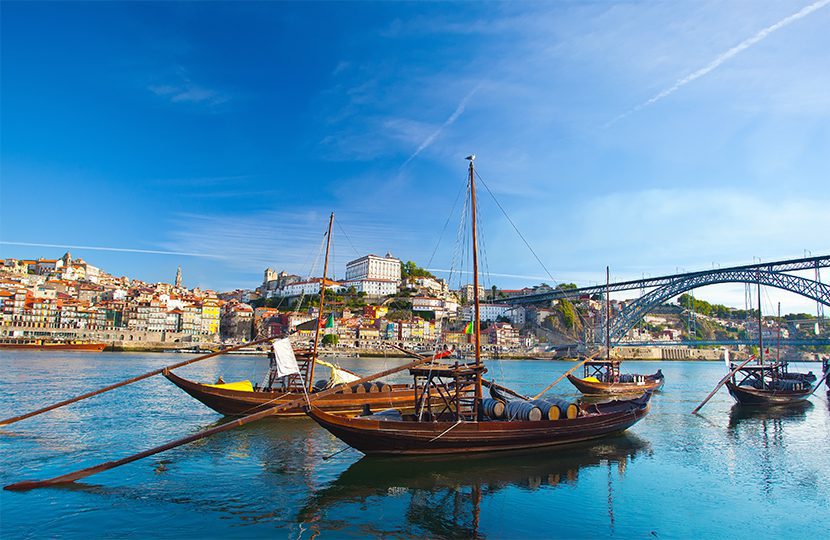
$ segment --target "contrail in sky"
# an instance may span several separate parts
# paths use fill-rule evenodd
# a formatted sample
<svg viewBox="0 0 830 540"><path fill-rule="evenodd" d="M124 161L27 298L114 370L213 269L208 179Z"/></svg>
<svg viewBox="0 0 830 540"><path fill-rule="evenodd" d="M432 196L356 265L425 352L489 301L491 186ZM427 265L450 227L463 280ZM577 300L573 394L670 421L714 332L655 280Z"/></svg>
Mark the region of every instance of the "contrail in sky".
<svg viewBox="0 0 830 540"><path fill-rule="evenodd" d="M436 138L440 135L443 130L453 124L460 116L464 111L469 100L480 88L482 84L478 84L463 98L455 110L442 125L427 137L419 146L416 150L401 166L402 169L404 167L424 150L432 144Z"/></svg>
<svg viewBox="0 0 830 540"><path fill-rule="evenodd" d="M111 247L89 246L62 244L30 243L24 242L0 241L0 244L21 246L40 247L62 248L81 249L101 251L124 252L149 254L170 255L223 259L223 256L198 253L139 249Z"/></svg>
<svg viewBox="0 0 830 540"><path fill-rule="evenodd" d="M670 95L682 87L713 71L726 61L763 40L774 32L830 4L830 0L820 0L803 8L797 12L764 29L718 56L706 66L678 80L670 87L660 92L645 102L618 116L606 124L606 129L618 121Z"/></svg>

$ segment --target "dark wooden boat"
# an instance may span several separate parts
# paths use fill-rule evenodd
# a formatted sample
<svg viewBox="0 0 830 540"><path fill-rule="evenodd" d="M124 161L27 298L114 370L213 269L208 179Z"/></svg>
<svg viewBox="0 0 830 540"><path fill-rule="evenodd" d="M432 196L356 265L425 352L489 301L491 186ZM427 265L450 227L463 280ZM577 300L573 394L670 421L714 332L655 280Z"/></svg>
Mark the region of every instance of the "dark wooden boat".
<svg viewBox="0 0 830 540"><path fill-rule="evenodd" d="M291 391L277 390L262 391L257 389L247 390L233 389L232 385L211 385L198 383L181 377L170 371L166 371L162 374L174 384L208 407L221 414L228 416L244 416L304 397L302 388L296 388ZM372 389L363 387L361 393L353 393L348 389L319 399L315 404L323 410L333 414L356 414L368 407L373 410L392 408L400 408L406 410L414 410L414 389L409 384L374 384ZM298 407L279 412L274 416L305 416L304 410Z"/></svg>
<svg viewBox="0 0 830 540"><path fill-rule="evenodd" d="M59 350L66 351L101 352L107 347L107 343L78 341L58 341L36 340L6 340L0 342L0 349L46 350L51 351Z"/></svg>
<svg viewBox="0 0 830 540"><path fill-rule="evenodd" d="M812 395L815 376L811 373L806 374L789 372L787 362L778 360L765 360L762 317L761 290L760 280L757 284L757 318L759 355L754 361L737 366L728 361L731 375L725 382L728 392L741 405L773 406L788 405L803 402Z"/></svg>
<svg viewBox="0 0 830 540"><path fill-rule="evenodd" d="M584 363L584 377L580 378L570 374L566 378L582 393L588 395L638 395L644 392L655 392L661 389L665 380L661 370L651 375L631 374L620 374L620 360L599 360Z"/></svg>
<svg viewBox="0 0 830 540"><path fill-rule="evenodd" d="M537 401L517 399L506 403L493 398L485 399L482 392L482 375L487 371L481 360L480 303L479 299L475 176L473 165L474 156L469 156L469 181L472 246L474 315L473 326L475 362L466 364L425 364L410 369L416 390L415 415L393 410L355 417L333 415L314 405L309 406L307 414L323 427L349 445L368 455L410 455L455 454L546 448L595 439L623 432L647 414L651 393L647 392L635 399L580 405L570 414L558 419L543 418ZM437 396L439 400L426 399Z"/></svg>
<svg viewBox="0 0 830 540"><path fill-rule="evenodd" d="M747 364L733 374L730 380L725 383L730 394L739 404L748 405L787 405L804 401L812 394L813 386L808 380L799 380L786 377L786 363L780 362L773 362L764 364L760 363Z"/></svg>

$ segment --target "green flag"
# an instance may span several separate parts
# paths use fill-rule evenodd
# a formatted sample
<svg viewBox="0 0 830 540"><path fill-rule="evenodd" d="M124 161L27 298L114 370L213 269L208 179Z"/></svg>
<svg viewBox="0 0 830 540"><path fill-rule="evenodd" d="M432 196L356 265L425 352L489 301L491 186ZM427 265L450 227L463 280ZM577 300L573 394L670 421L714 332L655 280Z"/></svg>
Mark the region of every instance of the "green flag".
<svg viewBox="0 0 830 540"><path fill-rule="evenodd" d="M464 333L467 334L473 334L473 322L471 321L466 327Z"/></svg>
<svg viewBox="0 0 830 540"><path fill-rule="evenodd" d="M333 314L330 314L325 324L325 327L328 328L333 328L334 326L334 318Z"/></svg>

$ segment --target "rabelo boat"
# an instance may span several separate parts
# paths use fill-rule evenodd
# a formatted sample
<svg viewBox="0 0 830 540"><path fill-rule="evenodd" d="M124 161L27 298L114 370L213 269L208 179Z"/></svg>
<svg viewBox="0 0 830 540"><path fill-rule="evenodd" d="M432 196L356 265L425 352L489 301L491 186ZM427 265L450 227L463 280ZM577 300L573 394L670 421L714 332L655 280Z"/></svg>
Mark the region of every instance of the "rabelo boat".
<svg viewBox="0 0 830 540"><path fill-rule="evenodd" d="M627 374L620 373L621 360L593 360L585 362L583 378L580 378L568 373L567 379L582 393L588 395L640 394L644 392L655 392L661 389L665 380L661 370L651 375Z"/></svg>
<svg viewBox="0 0 830 540"><path fill-rule="evenodd" d="M276 368L280 349L275 345L269 356L272 365L261 384L254 385L248 380L226 383L220 379L213 385L188 380L168 370L161 372L168 380L208 407L225 416L245 416L302 398L305 393L312 394L339 384L358 380L359 376L334 364L318 359L318 348L323 317L325 286L321 286L317 326L312 350L293 351L300 373L279 377ZM317 400L316 405L322 410L334 414L359 413L367 408L374 409L394 407L414 411L414 388L408 384L390 384L382 382L372 382L352 389L346 386L340 391ZM323 276L327 275L332 225L334 217L332 212L329 223ZM314 382L316 364L330 368L329 379ZM298 406L279 411L275 416L302 416L306 413ZM434 356L440 358L449 355L451 351L444 351Z"/></svg>
<svg viewBox="0 0 830 540"><path fill-rule="evenodd" d="M419 365L409 370L414 379L415 414L408 414L392 409L355 417L330 414L314 404L307 407L307 414L323 427L350 446L368 455L405 455L460 454L506 450L537 449L595 439L622 432L643 418L648 412L650 393L645 393L637 399L568 406L566 415L543 415L540 410L546 405L537 401L498 401L491 385L491 398L485 398L482 391L482 377L487 370L481 361L481 346L475 177L473 156L469 156L469 181L472 245L474 317L473 324L475 362L444 364L435 362Z"/></svg>
<svg viewBox="0 0 830 540"><path fill-rule="evenodd" d="M740 366L731 362L726 362L732 375L725 382L728 392L740 405L775 406L799 403L809 398L813 391L812 383L817 378L811 373L789 373L787 361L765 359L761 307L761 289L759 280L758 285L758 325L759 353L754 361Z"/></svg>

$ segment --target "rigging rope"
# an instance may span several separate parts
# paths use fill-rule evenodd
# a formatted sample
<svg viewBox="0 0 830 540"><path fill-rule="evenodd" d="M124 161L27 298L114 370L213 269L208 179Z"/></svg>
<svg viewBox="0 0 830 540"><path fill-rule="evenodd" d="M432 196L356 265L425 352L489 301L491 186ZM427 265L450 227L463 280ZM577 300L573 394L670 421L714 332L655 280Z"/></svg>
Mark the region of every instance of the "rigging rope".
<svg viewBox="0 0 830 540"><path fill-rule="evenodd" d="M509 216L487 184L477 171L475 173L500 210L501 210L505 217L514 229L518 235L539 263L549 277L554 283L554 285L558 284L539 257L519 230L513 221Z"/></svg>

